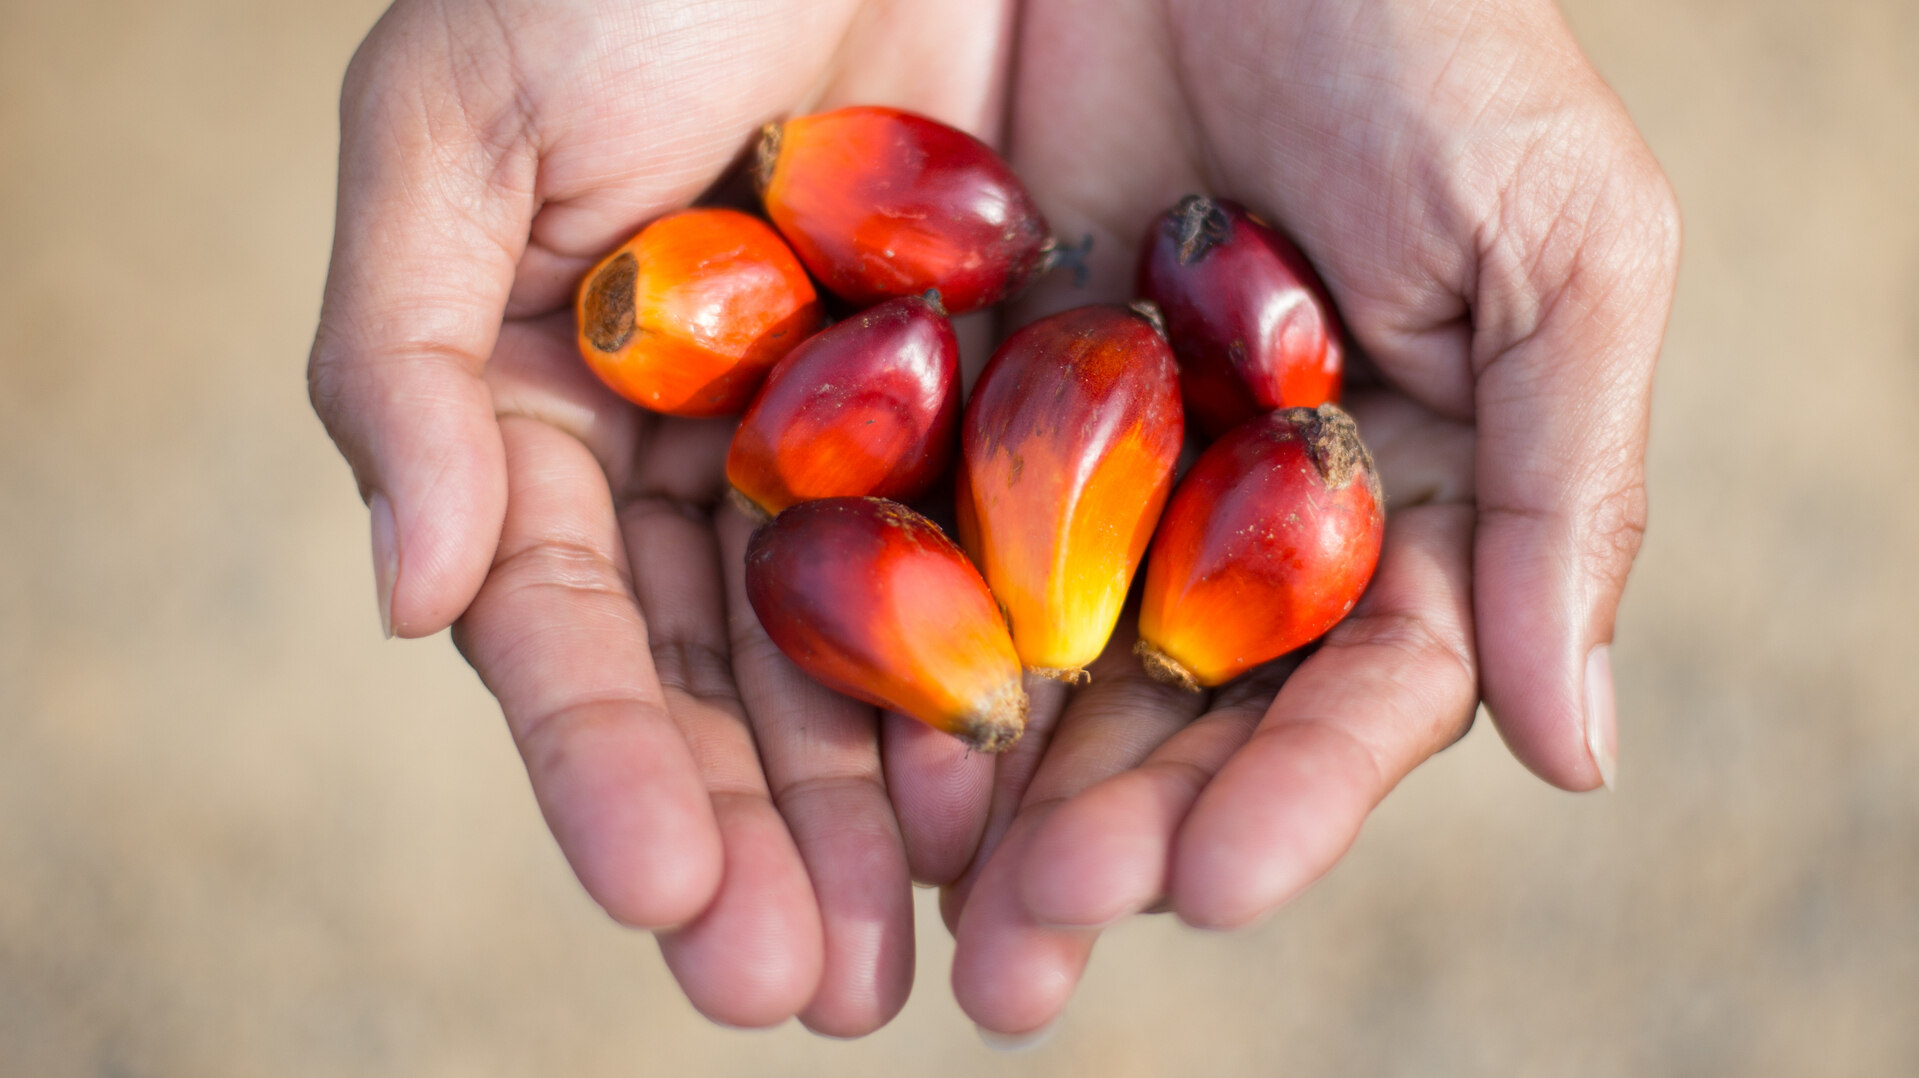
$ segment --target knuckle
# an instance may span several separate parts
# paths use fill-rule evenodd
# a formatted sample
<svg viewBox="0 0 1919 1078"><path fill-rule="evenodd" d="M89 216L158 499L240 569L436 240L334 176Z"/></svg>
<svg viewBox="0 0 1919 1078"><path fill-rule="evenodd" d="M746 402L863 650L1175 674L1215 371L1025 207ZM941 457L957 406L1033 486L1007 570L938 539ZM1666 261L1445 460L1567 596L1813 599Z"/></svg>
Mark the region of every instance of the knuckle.
<svg viewBox="0 0 1919 1078"><path fill-rule="evenodd" d="M341 350L331 329L323 322L316 333L306 369L306 385L309 404L329 436L347 457L357 472L365 463L361 458L364 439L356 430L353 419L361 410L358 402L366 395L362 377Z"/></svg>
<svg viewBox="0 0 1919 1078"><path fill-rule="evenodd" d="M1407 657L1410 665L1452 667L1467 684L1476 684L1476 666L1469 641L1459 634L1441 633L1427 618L1407 613L1369 613L1349 617L1337 624L1324 638L1324 646L1339 648L1362 647L1381 647L1396 651Z"/></svg>
<svg viewBox="0 0 1919 1078"><path fill-rule="evenodd" d="M603 738L617 736L629 726L632 709L647 709L651 704L629 691L568 698L531 713L510 717L509 725L531 777L540 785L560 778L572 767L577 754Z"/></svg>
<svg viewBox="0 0 1919 1078"><path fill-rule="evenodd" d="M567 539L548 539L501 555L496 561L489 579L489 586L510 594L539 589L558 589L577 599L613 599L629 605L633 602L631 582L625 569L604 552L586 543Z"/></svg>
<svg viewBox="0 0 1919 1078"><path fill-rule="evenodd" d="M1602 582L1614 587L1622 587L1640 548L1648 525L1649 502L1643 482L1636 477L1608 485L1601 495L1590 502L1579 523L1585 560Z"/></svg>
<svg viewBox="0 0 1919 1078"><path fill-rule="evenodd" d="M339 365L330 346L330 333L323 322L317 333L308 358L306 377L309 402L316 414L331 428L332 418L337 412L344 393Z"/></svg>
<svg viewBox="0 0 1919 1078"><path fill-rule="evenodd" d="M1676 279L1683 245L1683 216L1677 194L1668 177L1653 162L1651 176L1646 182L1647 189L1644 196L1648 203L1644 216L1652 233L1654 250L1658 268L1667 282Z"/></svg>
<svg viewBox="0 0 1919 1078"><path fill-rule="evenodd" d="M725 649L705 642L683 639L657 639L650 644L656 675L662 687L704 701L736 702L739 698L730 655Z"/></svg>

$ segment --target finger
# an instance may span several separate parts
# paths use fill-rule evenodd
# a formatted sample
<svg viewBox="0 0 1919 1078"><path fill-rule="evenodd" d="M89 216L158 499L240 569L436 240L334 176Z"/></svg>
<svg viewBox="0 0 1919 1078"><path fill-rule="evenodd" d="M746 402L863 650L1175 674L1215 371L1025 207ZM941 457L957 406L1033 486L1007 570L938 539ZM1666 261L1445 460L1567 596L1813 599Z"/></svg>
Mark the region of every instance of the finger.
<svg viewBox="0 0 1919 1078"><path fill-rule="evenodd" d="M1476 314L1479 526L1475 552L1475 601L1486 702L1514 754L1546 780L1573 790L1612 784L1617 746L1609 652L1616 611L1645 526L1644 454L1649 424L1651 380L1671 300L1678 254L1679 223L1669 189L1617 103L1599 86L1594 118L1573 127L1546 155L1560 159L1513 179L1518 207L1483 255Z"/></svg>
<svg viewBox="0 0 1919 1078"><path fill-rule="evenodd" d="M805 1007L820 985L823 943L820 912L802 855L773 800L737 687L727 623L726 584L710 508L723 480L719 468L725 423L663 419L652 425L621 502L619 515L636 594L650 634L650 656L666 699L712 796L725 857L722 879L712 905L696 920L659 938L662 953L690 1001L706 1016L728 1025L756 1027L780 1023Z"/></svg>
<svg viewBox="0 0 1919 1078"><path fill-rule="evenodd" d="M497 346L485 369L485 380L498 416L525 416L570 434L591 452L612 490L623 490L630 484L634 462L642 457L638 447L660 418L623 400L595 376L579 356L571 313L562 312L529 320L509 320L502 326ZM705 481L706 475L697 475L692 481Z"/></svg>
<svg viewBox="0 0 1919 1078"><path fill-rule="evenodd" d="M1023 907L1035 922L1063 928L1100 928L1159 905L1166 895L1172 839L1203 787L1249 737L1297 661L1291 658L1274 662L1217 692L1208 711L1159 745L1135 767L1113 774L1067 800L1038 825L1020 865L1018 888Z"/></svg>
<svg viewBox="0 0 1919 1078"><path fill-rule="evenodd" d="M995 756L972 751L964 742L907 716L888 712L881 717L882 756L889 794L901 829L911 877L917 882L943 886L957 880L973 860L983 834L994 788Z"/></svg>
<svg viewBox="0 0 1919 1078"><path fill-rule="evenodd" d="M549 826L588 893L617 920L636 927L659 928L691 921L711 903L721 879L721 834L694 758L672 717L646 650L647 632L632 597L609 494L594 462L569 437L528 419L504 422L512 494L497 565L454 632L457 644L501 704Z"/></svg>
<svg viewBox="0 0 1919 1078"><path fill-rule="evenodd" d="M818 987L799 1017L810 1029L836 1037L862 1036L887 1023L904 1005L913 979L913 911L907 856L882 774L875 709L816 684L778 651L761 626L747 598L744 576L745 549L754 525L730 506L722 509L718 522L726 581L734 670L752 724L772 797L796 843L818 903L823 934L823 965Z"/></svg>
<svg viewBox="0 0 1919 1078"><path fill-rule="evenodd" d="M1103 778L1130 769L1199 713L1205 696L1165 686L1148 677L1132 653L1134 609L1129 607L1121 628L1092 670L1092 682L1069 700L1047 750L1021 800L1018 816L987 855L964 899L957 925L952 980L959 1005L983 1028L1006 1033L1027 1032L1049 1023L1062 1010L1081 976L1096 934L1039 922L1028 909L1020 893L1022 868L1030 859L1029 845L1036 830L1057 806Z"/></svg>
<svg viewBox="0 0 1919 1078"><path fill-rule="evenodd" d="M1402 510L1391 518L1377 574L1362 601L1285 683L1255 732L1204 787L1175 835L1167 883L1172 908L1188 923L1204 927L1237 927L1272 910L1323 874L1345 852L1371 808L1412 768L1468 729L1477 700L1469 599L1472 511L1463 505L1437 504Z"/></svg>
<svg viewBox="0 0 1919 1078"><path fill-rule="evenodd" d="M978 841L964 870L951 882L942 886L940 897L941 916L949 931L956 931L969 892L992 855L993 850L1018 815L1026 790L1045 758L1051 738L1070 694L1067 686L1029 672L1024 675L1024 687L1030 703L1025 730L1013 748L992 759L993 773L984 819L980 827Z"/></svg>
<svg viewBox="0 0 1919 1078"><path fill-rule="evenodd" d="M1038 925L1022 906L1015 884L1018 864L1025 858L1032 830L1045 818L1045 809L1016 819L985 863L958 912L951 979L955 1000L981 1029L1012 1036L1036 1033L1050 1024L1063 1009L1082 976L1098 931Z"/></svg>
<svg viewBox="0 0 1919 1078"><path fill-rule="evenodd" d="M321 316L309 363L309 391L316 410L350 464L371 512L376 589L383 626L389 635L422 636L446 627L473 600L495 555L507 496L503 447L480 371L493 346L532 212L536 152L525 137L497 135L518 130L511 93L495 97L454 94L444 62L437 65L398 8L369 37L349 71L341 103L342 142L335 238Z"/></svg>

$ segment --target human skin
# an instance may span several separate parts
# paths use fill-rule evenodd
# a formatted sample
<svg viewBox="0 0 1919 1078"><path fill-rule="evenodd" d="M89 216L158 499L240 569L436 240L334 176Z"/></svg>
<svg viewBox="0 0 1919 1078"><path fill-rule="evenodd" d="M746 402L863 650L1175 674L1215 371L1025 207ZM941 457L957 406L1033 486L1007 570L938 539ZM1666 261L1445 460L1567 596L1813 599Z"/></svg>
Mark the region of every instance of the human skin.
<svg viewBox="0 0 1919 1078"><path fill-rule="evenodd" d="M389 633L415 638L447 628L501 705L551 829L587 891L620 923L653 930L690 1001L715 1021L756 1027L794 1016L842 1037L878 1029L900 1009L912 981L911 878L938 884L956 940L952 987L982 1029L1017 1034L1042 1029L1065 1005L1100 926L1160 906L1197 925L1232 928L1267 914L1330 868L1396 781L1463 733L1482 698L1515 756L1549 783L1579 791L1610 782L1615 740L1608 650L1615 612L1644 524L1643 462L1651 379L1675 278L1680 228L1670 188L1626 115L1545 0L1029 0L1024 4L643 4L625 0L400 0L366 39L346 77L334 256L309 369L310 394L369 502L378 606ZM1137 245L1149 220L1192 190L1237 199L1290 234L1320 270L1358 345L1348 401L1378 461L1391 509L1378 576L1357 609L1316 651L1203 697L1157 686L1131 662L1128 620L1084 690L1037 683L1028 735L1001 759L813 686L770 645L742 598L742 553L752 525L722 500L729 422L642 414L594 382L574 352L569 299L581 272L646 222L691 200L739 156L765 120L862 101L909 107L1001 144L1059 235L1095 237L1085 285L1050 277L1002 317L1007 328L1071 304L1128 299Z"/></svg>

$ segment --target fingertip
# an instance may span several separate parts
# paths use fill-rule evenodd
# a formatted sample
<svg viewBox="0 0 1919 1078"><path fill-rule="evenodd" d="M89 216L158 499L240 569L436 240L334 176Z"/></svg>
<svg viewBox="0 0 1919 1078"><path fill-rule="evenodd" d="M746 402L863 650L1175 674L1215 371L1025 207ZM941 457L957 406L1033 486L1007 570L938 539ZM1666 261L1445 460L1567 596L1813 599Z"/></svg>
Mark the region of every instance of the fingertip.
<svg viewBox="0 0 1919 1078"><path fill-rule="evenodd" d="M1017 824L980 874L958 919L951 978L955 998L967 1016L983 1029L1018 1035L1050 1025L1061 1015L1080 979L1098 933L1094 930L1045 926L1033 920L1018 897L1016 875L1030 831Z"/></svg>
<svg viewBox="0 0 1919 1078"><path fill-rule="evenodd" d="M992 794L995 757L974 751L953 737L897 712L881 713L881 749L888 794L898 820L912 880L942 886L957 880L971 863L984 830Z"/></svg>
<svg viewBox="0 0 1919 1078"><path fill-rule="evenodd" d="M380 361L377 378L363 372L376 361L366 356L348 358L336 349L318 349L312 375L314 403L334 440L351 465L368 505L377 604L383 632L390 637L418 638L442 631L466 611L486 579L499 543L507 507L507 452L487 387L477 378L448 364L399 356Z"/></svg>
<svg viewBox="0 0 1919 1078"><path fill-rule="evenodd" d="M1295 887L1289 881L1297 872L1287 867L1268 865L1261 878L1249 879L1240 866L1229 864L1217 848L1197 841L1177 856L1168 889L1168 906L1182 924L1195 929L1220 932L1233 931L1256 924L1274 912L1291 892L1304 887L1303 883Z"/></svg>
<svg viewBox="0 0 1919 1078"><path fill-rule="evenodd" d="M1512 641L1511 626L1484 626L1481 653L1485 673L1483 689L1487 711L1511 754L1536 776L1551 785L1573 793L1612 787L1616 758L1616 721L1609 645L1602 644L1582 649L1576 640L1553 646L1537 637L1524 641ZM1531 658L1531 670L1514 669ZM1558 652L1568 653L1564 659L1554 659Z"/></svg>
<svg viewBox="0 0 1919 1078"><path fill-rule="evenodd" d="M709 904L719 884L718 857L694 856L668 860L661 857L610 872L598 867L612 862L608 858L591 859L594 868L580 870L578 876L590 896L612 920L625 927L645 931L673 931L696 919Z"/></svg>
<svg viewBox="0 0 1919 1078"><path fill-rule="evenodd" d="M1057 1031L1059 1023L1055 1021L1019 1032L1001 1032L976 1024L976 1032L984 1045L993 1051L1004 1054L1022 1054L1036 1049L1049 1042Z"/></svg>
<svg viewBox="0 0 1919 1078"><path fill-rule="evenodd" d="M668 931L690 923L711 905L721 884L723 859L718 833L709 814L690 813L676 798L662 794L636 795L623 810L631 819L598 830L595 838L582 843L575 860L576 873L590 896L617 924L648 931Z"/></svg>
<svg viewBox="0 0 1919 1078"><path fill-rule="evenodd" d="M712 904L697 918L678 930L658 935L662 955L690 1001L702 1014L718 1024L740 1028L767 1028L791 1019L810 1003L820 983L823 964L823 942L820 914L801 859L776 811L764 799L727 797L717 804L724 862L719 890Z"/></svg>
<svg viewBox="0 0 1919 1078"><path fill-rule="evenodd" d="M391 635L410 639L431 635L449 626L465 612L484 583L498 547L506 512L507 488L505 447L490 410L484 413L447 417L445 440L429 452L421 446L407 447L398 464L381 468L380 494L389 500L394 534L392 550L388 553L385 620Z"/></svg>
<svg viewBox="0 0 1919 1078"><path fill-rule="evenodd" d="M839 1040L854 1040L868 1035L886 1026L903 1008L907 996L903 993L890 998L876 996L853 1004L839 999L826 1006L816 1002L808 1005L798 1016L801 1023L812 1033Z"/></svg>
<svg viewBox="0 0 1919 1078"><path fill-rule="evenodd" d="M708 795L678 730L670 721L642 722L624 710L629 704L593 704L553 717L524 740L523 752L545 819L586 892L617 923L644 930L663 930L691 922L711 905L723 878L722 840Z"/></svg>

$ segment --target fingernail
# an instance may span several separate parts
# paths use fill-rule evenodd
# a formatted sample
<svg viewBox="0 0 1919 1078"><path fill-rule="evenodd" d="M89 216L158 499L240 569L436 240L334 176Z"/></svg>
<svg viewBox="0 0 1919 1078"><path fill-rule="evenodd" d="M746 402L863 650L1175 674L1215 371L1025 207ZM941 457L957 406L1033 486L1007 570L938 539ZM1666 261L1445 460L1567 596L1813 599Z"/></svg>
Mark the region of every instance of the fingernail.
<svg viewBox="0 0 1919 1078"><path fill-rule="evenodd" d="M1055 1021L1023 1033L1011 1034L998 1032L976 1025L976 1030L983 1043L989 1048L997 1052L1013 1054L1028 1052L1041 1046L1051 1039L1059 1023Z"/></svg>
<svg viewBox="0 0 1919 1078"><path fill-rule="evenodd" d="M1599 771L1605 788L1609 791L1614 790L1615 780L1617 731L1614 689L1609 644L1600 644L1589 651L1585 674L1585 735L1590 755Z"/></svg>
<svg viewBox="0 0 1919 1078"><path fill-rule="evenodd" d="M376 587L376 595L383 634L390 640L394 635L391 609L398 564L395 517L388 498L381 491L371 494L368 504L371 518L372 550Z"/></svg>

